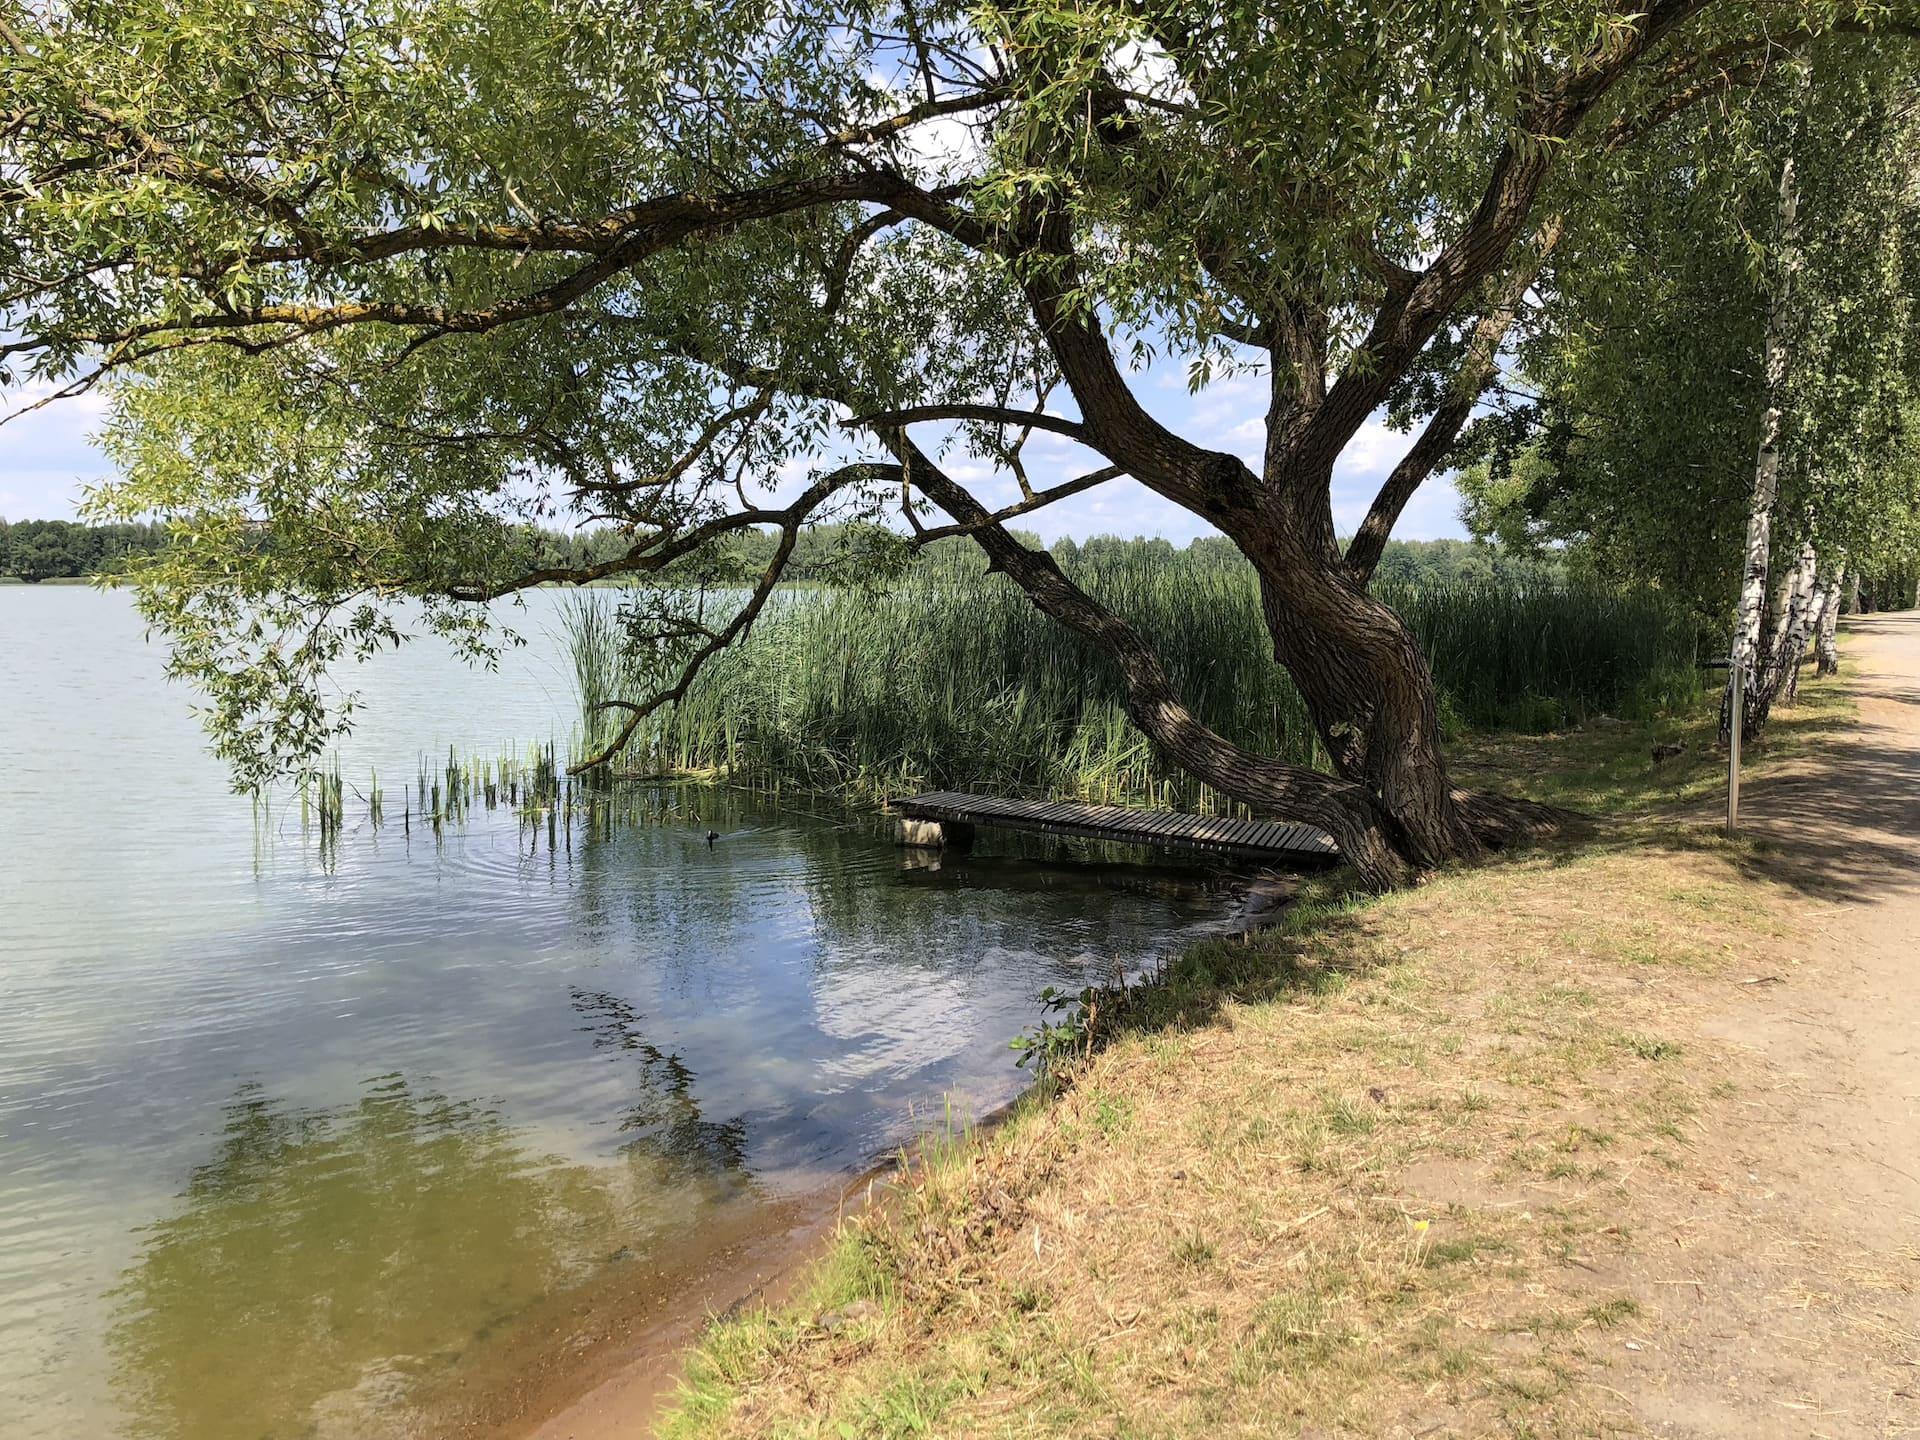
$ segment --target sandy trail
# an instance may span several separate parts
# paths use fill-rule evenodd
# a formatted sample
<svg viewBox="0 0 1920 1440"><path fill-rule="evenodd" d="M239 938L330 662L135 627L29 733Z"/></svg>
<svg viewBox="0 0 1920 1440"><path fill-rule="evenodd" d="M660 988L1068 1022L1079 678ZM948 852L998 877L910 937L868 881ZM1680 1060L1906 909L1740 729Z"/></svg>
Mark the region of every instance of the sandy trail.
<svg viewBox="0 0 1920 1440"><path fill-rule="evenodd" d="M1684 1436L1883 1436L1920 1434L1920 993L1914 961L1920 950L1920 613L1865 617L1850 626L1848 689L1859 701L1859 722L1808 761L1743 792L1742 826L1774 843L1763 868L1801 892L1817 918L1817 940L1793 942L1775 959L1756 957L1739 998L1707 1015L1703 1033L1754 1056L1764 1083L1737 1100L1739 1120L1702 1141L1710 1175L1696 1203L1662 1215L1634 1238L1631 1278L1651 1324L1616 1372L1641 1424L1656 1434Z"/></svg>

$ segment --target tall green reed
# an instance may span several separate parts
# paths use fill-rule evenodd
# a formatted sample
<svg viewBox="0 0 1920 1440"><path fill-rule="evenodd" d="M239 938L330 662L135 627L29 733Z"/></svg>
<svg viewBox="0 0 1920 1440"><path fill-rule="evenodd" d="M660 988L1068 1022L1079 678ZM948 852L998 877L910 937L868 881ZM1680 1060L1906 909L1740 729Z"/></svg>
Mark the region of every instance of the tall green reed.
<svg viewBox="0 0 1920 1440"><path fill-rule="evenodd" d="M641 771L725 772L755 786L887 795L923 788L979 786L1005 791L1215 809L1220 798L1164 763L1125 714L1118 674L1091 645L1047 620L1004 578L950 563L924 566L881 590L806 588L780 594L746 639L710 662L683 700L647 720L622 764ZM1385 592L1429 654L1450 726L1544 730L1601 712L1644 712L1677 703L1697 691L1693 623L1656 593L1548 583ZM1210 727L1248 747L1302 765L1321 760L1304 704L1272 654L1251 569L1138 552L1070 567L1075 579L1139 628L1165 661L1177 689ZM620 609L635 597L597 589L576 595L565 614L589 739L603 742L618 716L589 708L607 699L641 697L657 682L651 656L627 642Z"/></svg>

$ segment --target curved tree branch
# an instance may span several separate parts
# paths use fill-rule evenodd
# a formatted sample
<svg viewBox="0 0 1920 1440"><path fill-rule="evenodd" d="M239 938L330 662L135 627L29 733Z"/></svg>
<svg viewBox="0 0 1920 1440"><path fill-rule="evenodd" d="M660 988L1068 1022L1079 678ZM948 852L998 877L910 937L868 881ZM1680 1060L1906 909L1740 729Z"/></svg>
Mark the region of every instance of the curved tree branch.
<svg viewBox="0 0 1920 1440"><path fill-rule="evenodd" d="M1503 145L1478 203L1459 234L1447 243L1404 295L1388 295L1351 362L1311 417L1282 443L1283 470L1317 493L1286 496L1296 508L1326 503L1326 480L1341 450L1386 397L1392 385L1463 299L1499 265L1518 235L1552 169L1555 145L1571 136L1602 98L1657 44L1708 5L1712 0L1657 0L1600 53L1582 56L1539 92L1518 126L1520 133Z"/></svg>
<svg viewBox="0 0 1920 1440"><path fill-rule="evenodd" d="M452 584L441 589L448 598L465 602L483 602L544 584L584 584L625 574L652 574L661 572L678 559L701 549L722 535L761 525L798 526L832 495L854 483L887 481L899 478L899 466L881 462L858 462L839 467L816 480L790 505L782 509L752 508L728 512L683 532L662 531L646 537L619 556L590 565L533 569L493 586Z"/></svg>
<svg viewBox="0 0 1920 1440"><path fill-rule="evenodd" d="M899 466L862 463L847 466L821 477L784 510L776 513L781 539L747 602L686 661L674 683L640 702L618 702L628 717L616 735L600 750L569 767L568 773L577 775L606 764L625 748L647 716L684 697L708 661L747 634L778 586L797 543L799 532L810 514L841 488L857 481L891 478L899 475ZM747 514L728 517L730 523L715 530L708 526L709 535L758 523ZM659 565L633 565L630 569L658 569Z"/></svg>
<svg viewBox="0 0 1920 1440"><path fill-rule="evenodd" d="M1466 354L1451 381L1447 398L1429 419L1419 438L1386 479L1346 551L1346 565L1353 576L1364 585L1372 578L1397 519L1412 496L1448 454L1498 368L1498 354L1528 292L1564 232L1564 218L1556 215L1544 225L1529 253L1514 267L1494 302L1477 323Z"/></svg>
<svg viewBox="0 0 1920 1440"><path fill-rule="evenodd" d="M987 241L982 228L943 198L886 169L860 169L747 189L716 196L673 195L654 198L586 225L407 227L342 242L309 233L291 245L263 247L252 258L317 263L382 260L419 250L458 249L575 252L591 258L543 288L480 306L461 307L394 299L336 303L271 302L234 306L222 300L192 314L157 316L115 328L52 336L28 335L0 346L0 360L47 350L57 342L83 344L109 352L88 382L183 342L229 343L253 351L363 323L423 330L422 340L458 333L478 333L560 312L643 260L698 238L713 238L748 223L838 204L862 202L886 206L895 214L924 218L951 233Z"/></svg>
<svg viewBox="0 0 1920 1440"><path fill-rule="evenodd" d="M950 514L987 553L992 568L1007 574L1045 614L1090 641L1117 665L1125 686L1127 712L1152 742L1190 774L1263 813L1315 824L1329 833L1368 883L1383 888L1405 881L1408 872L1389 842L1371 798L1362 787L1310 769L1287 765L1243 749L1205 726L1181 700L1157 654L1132 626L1071 582L1047 553L1027 548L903 434L896 431L889 439L913 483Z"/></svg>
<svg viewBox="0 0 1920 1440"><path fill-rule="evenodd" d="M1116 466L1107 466L1061 484L1033 493L1023 500L977 520L928 529L920 527L909 509L908 518L915 530L914 543L921 546L950 536L969 535L989 524L996 525L1029 514L1075 495L1085 492L1124 475L1126 471Z"/></svg>
<svg viewBox="0 0 1920 1440"><path fill-rule="evenodd" d="M1081 422L1035 410L1029 411L987 404L961 403L949 405L926 405L859 415L842 422L845 426L884 430L917 423L942 421L977 422L1051 431L1099 448Z"/></svg>

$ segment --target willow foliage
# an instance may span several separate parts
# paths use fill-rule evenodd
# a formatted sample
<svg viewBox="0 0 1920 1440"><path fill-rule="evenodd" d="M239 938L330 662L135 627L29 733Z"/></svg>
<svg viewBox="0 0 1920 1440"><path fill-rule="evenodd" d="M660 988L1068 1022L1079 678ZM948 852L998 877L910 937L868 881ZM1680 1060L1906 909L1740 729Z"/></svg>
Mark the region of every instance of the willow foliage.
<svg viewBox="0 0 1920 1440"><path fill-rule="evenodd" d="M402 640L399 601L423 603L428 627L482 660L505 638L471 602L548 580L661 571L731 528L849 522L868 528L862 563L882 577L904 562L904 531L939 507L972 531L1127 474L1225 531L1280 582L1319 587L1280 613L1391 624L1335 549L1329 485L1339 452L1383 405L1412 422L1446 396L1476 316L1538 212L1577 195L1672 115L1739 110L1768 60L1830 34L1876 45L1919 32L1913 5L1837 0L1466 0L1337 0L1282 6L1238 0L1085 0L985 6L948 0L320 0L0 0L0 379L26 403L108 386L107 442L122 475L93 498L98 517L164 516L174 544L139 576L141 604L205 694L216 741L243 782L313 761L351 712L326 677L346 661ZM1388 792L1432 799L1379 834L1438 821L1430 853L1466 840L1427 744L1419 783L1385 783L1362 761L1431 728L1431 687L1401 646L1354 695L1316 695L1320 732L1382 739L1342 748L1345 789L1268 772L1269 801L1340 811L1353 825ZM1259 466L1174 436L1132 395L1128 379L1149 356L1184 367L1196 387L1235 370L1264 369L1275 390ZM527 551L523 525L596 516L632 542L618 562L557 572ZM1073 480L1029 498L1019 447L1034 414L1093 458L1048 462ZM666 616L650 639L694 668L732 640ZM935 462L999 476L984 506ZM1382 492L1383 534L1405 500ZM1353 643L1332 631L1296 648Z"/></svg>

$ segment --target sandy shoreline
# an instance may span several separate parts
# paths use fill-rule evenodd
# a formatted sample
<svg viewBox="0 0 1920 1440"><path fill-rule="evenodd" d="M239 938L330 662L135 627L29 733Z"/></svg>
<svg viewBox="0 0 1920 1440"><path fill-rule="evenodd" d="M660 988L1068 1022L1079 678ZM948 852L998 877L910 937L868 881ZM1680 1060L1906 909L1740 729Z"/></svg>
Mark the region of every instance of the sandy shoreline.
<svg viewBox="0 0 1920 1440"><path fill-rule="evenodd" d="M420 1436L451 1440L625 1440L647 1436L676 1387L682 1354L713 1316L759 1298L778 1299L835 1230L842 1215L862 1208L876 1171L779 1198L752 1202L701 1237L698 1248L615 1268L602 1282L555 1298L542 1314L524 1317L505 1334L483 1342L449 1389L427 1399Z"/></svg>
<svg viewBox="0 0 1920 1440"><path fill-rule="evenodd" d="M777 1302L787 1294L833 1232L845 1208L862 1204L863 1181L831 1209L803 1218L781 1230L745 1242L716 1257L708 1285L699 1285L665 1301L624 1344L610 1345L575 1371L554 1381L552 1399L570 1392L572 1396L534 1425L531 1409L522 1424L501 1432L503 1440L646 1440L677 1388L684 1354L712 1316L753 1301ZM581 1394L582 1381L592 1385Z"/></svg>
<svg viewBox="0 0 1920 1440"><path fill-rule="evenodd" d="M539 1327L537 1337L509 1342L473 1370L492 1379L473 1381L469 1392L435 1408L444 1420L427 1433L466 1440L647 1440L676 1393L685 1356L711 1318L753 1302L777 1304L791 1294L845 1217L862 1212L902 1170L898 1152L858 1172L770 1201L758 1201L702 1239L698 1251L612 1277L585 1296L570 1297ZM1220 930L1229 933L1263 924L1298 891L1298 875L1271 873L1249 878ZM992 1130L1013 1113L1025 1089L968 1123L970 1135Z"/></svg>
<svg viewBox="0 0 1920 1440"><path fill-rule="evenodd" d="M791 1296L845 1218L860 1213L879 1200L919 1148L936 1137L928 1136L849 1180L787 1199L765 1211L766 1228L706 1253L704 1265L685 1276L685 1286L638 1317L623 1340L579 1351L578 1362L559 1365L548 1384L525 1387L526 1402L519 1415L491 1430L464 1429L456 1433L494 1440L650 1440L658 1420L675 1395L686 1354L711 1318L752 1303L779 1304ZM1028 1092L1023 1090L967 1125L968 1140L994 1130L1008 1119Z"/></svg>

